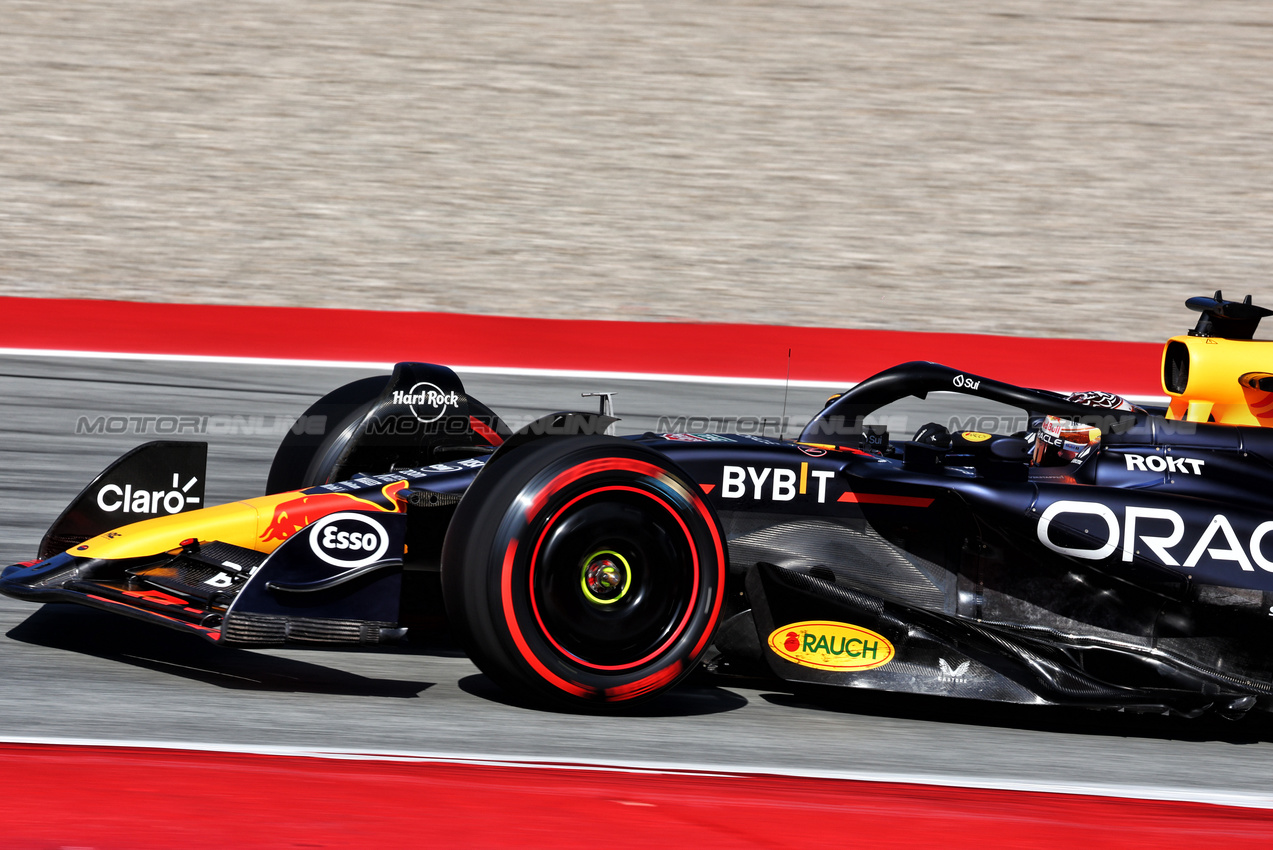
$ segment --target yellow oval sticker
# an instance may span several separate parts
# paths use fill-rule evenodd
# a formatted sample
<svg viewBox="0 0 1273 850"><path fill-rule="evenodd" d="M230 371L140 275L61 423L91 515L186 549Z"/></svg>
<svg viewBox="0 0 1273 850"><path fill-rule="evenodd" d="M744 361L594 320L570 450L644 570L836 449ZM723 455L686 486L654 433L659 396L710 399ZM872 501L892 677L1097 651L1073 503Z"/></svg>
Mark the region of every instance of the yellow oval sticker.
<svg viewBox="0 0 1273 850"><path fill-rule="evenodd" d="M981 442L990 439L992 435L988 433L971 431L964 431L960 436L964 439L970 442Z"/></svg>
<svg viewBox="0 0 1273 850"><path fill-rule="evenodd" d="M767 640L771 650L781 657L797 664L823 669L855 671L876 668L888 663L895 655L895 648L886 638L870 630L844 623L829 621L803 621L776 629Z"/></svg>

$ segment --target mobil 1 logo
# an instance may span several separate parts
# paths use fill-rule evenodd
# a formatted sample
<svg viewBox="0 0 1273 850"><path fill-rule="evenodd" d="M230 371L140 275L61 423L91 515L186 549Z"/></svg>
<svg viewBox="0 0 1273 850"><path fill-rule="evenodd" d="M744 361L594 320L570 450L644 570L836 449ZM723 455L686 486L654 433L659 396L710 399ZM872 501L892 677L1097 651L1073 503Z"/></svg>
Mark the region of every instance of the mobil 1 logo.
<svg viewBox="0 0 1273 850"><path fill-rule="evenodd" d="M310 527L309 544L314 555L327 564L345 569L365 567L383 559L390 547L390 538L387 528L369 514L354 512L338 512L324 517Z"/></svg>

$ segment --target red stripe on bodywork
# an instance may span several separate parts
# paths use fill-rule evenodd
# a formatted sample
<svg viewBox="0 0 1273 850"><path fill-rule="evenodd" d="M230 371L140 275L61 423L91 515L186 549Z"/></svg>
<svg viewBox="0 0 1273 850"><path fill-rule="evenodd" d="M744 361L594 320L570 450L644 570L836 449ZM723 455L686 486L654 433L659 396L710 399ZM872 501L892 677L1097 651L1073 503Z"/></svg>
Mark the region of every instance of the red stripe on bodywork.
<svg viewBox="0 0 1273 850"><path fill-rule="evenodd" d="M183 598L178 597L154 590L144 591L121 590L120 592L124 595L141 599L159 604L183 607L187 605L187 600Z"/></svg>
<svg viewBox="0 0 1273 850"><path fill-rule="evenodd" d="M935 499L929 498L913 497L847 492L839 497L837 501L851 503L876 504L928 508Z"/></svg>
<svg viewBox="0 0 1273 850"><path fill-rule="evenodd" d="M195 631L206 637L215 640L219 639L220 635L219 629L210 628L191 623L181 619L167 616L152 610L91 594L85 594L86 598L99 602L141 612L150 617L154 617L175 623L182 627Z"/></svg>
<svg viewBox="0 0 1273 850"><path fill-rule="evenodd" d="M470 426L472 430L487 441L490 445L497 446L502 444L503 440L498 433L476 417L470 415Z"/></svg>

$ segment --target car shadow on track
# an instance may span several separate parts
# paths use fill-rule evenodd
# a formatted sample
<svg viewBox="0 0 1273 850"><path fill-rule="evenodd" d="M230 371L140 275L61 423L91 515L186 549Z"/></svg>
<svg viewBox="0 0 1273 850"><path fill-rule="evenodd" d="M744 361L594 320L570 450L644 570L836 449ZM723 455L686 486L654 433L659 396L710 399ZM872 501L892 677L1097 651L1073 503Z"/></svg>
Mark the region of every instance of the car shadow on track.
<svg viewBox="0 0 1273 850"><path fill-rule="evenodd" d="M724 689L692 681L680 685L655 700L618 712L622 717L685 717L717 714L736 710L749 704L746 697ZM459 688L470 695L514 708L560 714L564 709L539 705L520 699L501 688L485 675L478 674L465 677L458 682Z"/></svg>
<svg viewBox="0 0 1273 850"><path fill-rule="evenodd" d="M374 678L278 655L215 645L200 638L91 609L72 605L50 604L40 608L8 632L6 637L28 644L79 653L112 662L119 662L226 688L277 692L397 698L415 698L436 683L429 682Z"/></svg>
<svg viewBox="0 0 1273 850"><path fill-rule="evenodd" d="M859 691L849 689L802 687L793 693L765 692L759 698L775 705L816 711L939 722L960 725L1101 736L1199 742L1215 741L1239 745L1273 741L1273 723L1259 711L1236 721L1208 715L1193 719L1157 714L1132 713L1071 707L1018 705L930 696Z"/></svg>

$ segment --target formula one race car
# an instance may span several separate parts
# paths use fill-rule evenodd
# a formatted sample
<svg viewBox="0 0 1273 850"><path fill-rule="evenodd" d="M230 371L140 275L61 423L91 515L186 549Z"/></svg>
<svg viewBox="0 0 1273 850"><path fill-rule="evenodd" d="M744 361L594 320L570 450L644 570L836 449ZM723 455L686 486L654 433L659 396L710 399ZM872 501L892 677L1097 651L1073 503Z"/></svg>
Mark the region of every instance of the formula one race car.
<svg viewBox="0 0 1273 850"><path fill-rule="evenodd" d="M702 661L719 674L999 701L1233 716L1273 707L1273 486L1273 420L1273 343L1251 339L1267 309L1222 297L1189 300L1202 314L1194 331L1166 343L1162 375L1170 407L1146 410L1099 392L1064 397L921 361L889 368L830 400L793 442L746 434L651 433L623 438L605 435L611 416L556 412L513 434L443 366L414 363L337 389L310 408L277 450L264 497L212 507L202 506L204 443L151 442L124 456L89 485L48 531L35 561L5 568L0 590L20 599L80 603L237 645L384 644L443 614L480 668L508 691L567 708L620 708L666 691ZM888 431L895 402L942 398L977 409L960 428L931 422L900 439Z"/></svg>

